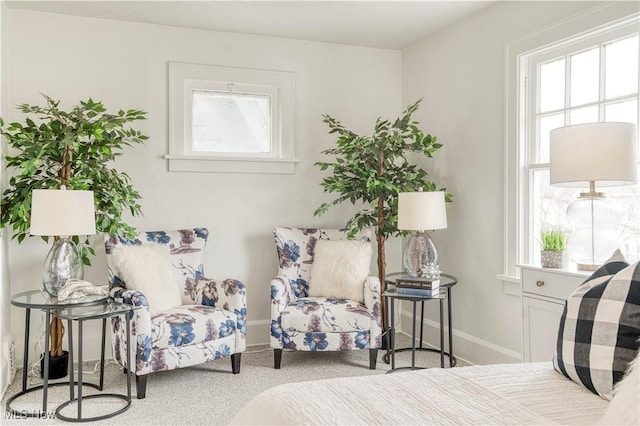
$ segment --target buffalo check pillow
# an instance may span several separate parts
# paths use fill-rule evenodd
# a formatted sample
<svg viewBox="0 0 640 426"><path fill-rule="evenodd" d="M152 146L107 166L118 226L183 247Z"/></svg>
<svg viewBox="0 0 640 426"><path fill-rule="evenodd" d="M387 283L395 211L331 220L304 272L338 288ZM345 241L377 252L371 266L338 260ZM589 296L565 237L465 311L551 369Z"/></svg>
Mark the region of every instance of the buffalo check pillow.
<svg viewBox="0 0 640 426"><path fill-rule="evenodd" d="M611 399L614 384L620 381L629 364L635 357L638 351L640 332L640 266L636 263L629 266L618 251L612 257L568 297L560 322L556 350L553 360L554 368L568 378L606 399Z"/></svg>

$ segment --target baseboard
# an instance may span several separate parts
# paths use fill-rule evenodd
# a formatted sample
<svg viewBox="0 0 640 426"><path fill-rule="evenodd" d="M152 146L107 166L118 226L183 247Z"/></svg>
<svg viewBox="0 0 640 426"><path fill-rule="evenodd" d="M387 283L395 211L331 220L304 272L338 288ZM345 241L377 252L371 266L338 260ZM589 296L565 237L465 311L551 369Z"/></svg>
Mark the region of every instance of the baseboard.
<svg viewBox="0 0 640 426"><path fill-rule="evenodd" d="M476 364L480 365L506 363L517 363L522 362L522 354L520 353L481 339L453 328L453 352L456 357L470 364ZM423 336L427 337L423 343L431 347L439 347L439 337L435 340L429 339L429 336L439 336L439 323L425 318L424 323L424 332ZM412 324L412 312L403 310L401 313L401 324ZM410 336L410 330L404 330L401 328L402 333ZM446 344L448 329L445 324L445 347Z"/></svg>

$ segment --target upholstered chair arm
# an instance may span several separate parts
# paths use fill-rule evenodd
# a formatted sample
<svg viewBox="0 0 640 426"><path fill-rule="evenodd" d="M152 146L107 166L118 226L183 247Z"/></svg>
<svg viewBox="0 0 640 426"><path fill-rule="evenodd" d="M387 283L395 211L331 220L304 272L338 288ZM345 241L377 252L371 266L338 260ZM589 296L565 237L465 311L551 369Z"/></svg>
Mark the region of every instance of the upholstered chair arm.
<svg viewBox="0 0 640 426"><path fill-rule="evenodd" d="M379 278L374 276L368 276L364 283L364 301L371 318L370 335L370 348L380 348L382 345L382 326L381 303L381 287Z"/></svg>
<svg viewBox="0 0 640 426"><path fill-rule="evenodd" d="M285 309L289 303L295 299L291 288L290 281L286 276L279 275L272 278L270 283L271 299L271 319L270 342L270 346L274 348L281 349L285 347L285 343L288 339L286 331L282 330L281 323L281 314Z"/></svg>
<svg viewBox="0 0 640 426"><path fill-rule="evenodd" d="M237 326L236 331L237 335L235 353L241 352L246 349L247 319L247 293L245 284L235 279L214 279L201 277L198 282L198 299L204 305L214 306L234 313L237 318Z"/></svg>
<svg viewBox="0 0 640 426"><path fill-rule="evenodd" d="M113 300L117 302L137 306L142 306L149 313L149 305L147 299L141 291L135 290L129 290L123 287L112 287L110 290L110 295Z"/></svg>
<svg viewBox="0 0 640 426"><path fill-rule="evenodd" d="M244 326L244 334L246 334L246 324L245 324L247 312L247 293L245 284L235 279L216 279L215 281L219 283L218 300L214 306L236 313L242 319Z"/></svg>
<svg viewBox="0 0 640 426"><path fill-rule="evenodd" d="M280 314L293 299L291 287L288 278L282 275L279 275L272 278L270 288L271 286L271 319L277 319L280 315Z"/></svg>
<svg viewBox="0 0 640 426"><path fill-rule="evenodd" d="M370 276L365 279L364 285L364 299L365 305L369 311L373 313L374 308L379 309L381 297L381 287L380 282L378 277Z"/></svg>
<svg viewBox="0 0 640 426"><path fill-rule="evenodd" d="M141 307L132 311L131 341L132 343L131 354L135 356L136 369L133 369L138 375L145 374L151 371L148 365L145 365L141 357L151 349L151 340L152 328L151 315L148 302L144 294L136 290L128 290L123 287L113 286L110 291L110 296L114 301L135 306ZM126 361L126 350L125 346L126 338L126 328L120 316L112 318L112 342L114 357L123 367L128 367Z"/></svg>

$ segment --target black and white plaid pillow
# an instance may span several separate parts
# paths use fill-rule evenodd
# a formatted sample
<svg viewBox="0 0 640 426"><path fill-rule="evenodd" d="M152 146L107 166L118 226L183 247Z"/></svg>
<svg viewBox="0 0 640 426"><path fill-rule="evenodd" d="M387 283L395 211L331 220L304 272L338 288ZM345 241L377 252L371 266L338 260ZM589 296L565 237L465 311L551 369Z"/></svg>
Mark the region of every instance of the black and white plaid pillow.
<svg viewBox="0 0 640 426"><path fill-rule="evenodd" d="M640 267L638 263L629 266L617 251L615 255L572 293L566 302L559 326L556 350L553 360L554 368L573 381L583 385L591 391L607 399L611 399L613 385L621 379L629 362L634 359L638 351L638 339L640 335Z"/></svg>

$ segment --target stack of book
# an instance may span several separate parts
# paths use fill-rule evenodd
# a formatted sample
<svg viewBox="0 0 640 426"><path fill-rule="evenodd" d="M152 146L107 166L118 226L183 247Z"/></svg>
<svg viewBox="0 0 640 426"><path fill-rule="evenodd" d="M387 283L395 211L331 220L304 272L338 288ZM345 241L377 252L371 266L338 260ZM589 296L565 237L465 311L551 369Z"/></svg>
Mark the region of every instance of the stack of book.
<svg viewBox="0 0 640 426"><path fill-rule="evenodd" d="M397 294L410 295L429 297L434 297L439 295L440 289L440 280L435 280L431 279L407 276L404 276L397 279L395 283Z"/></svg>

